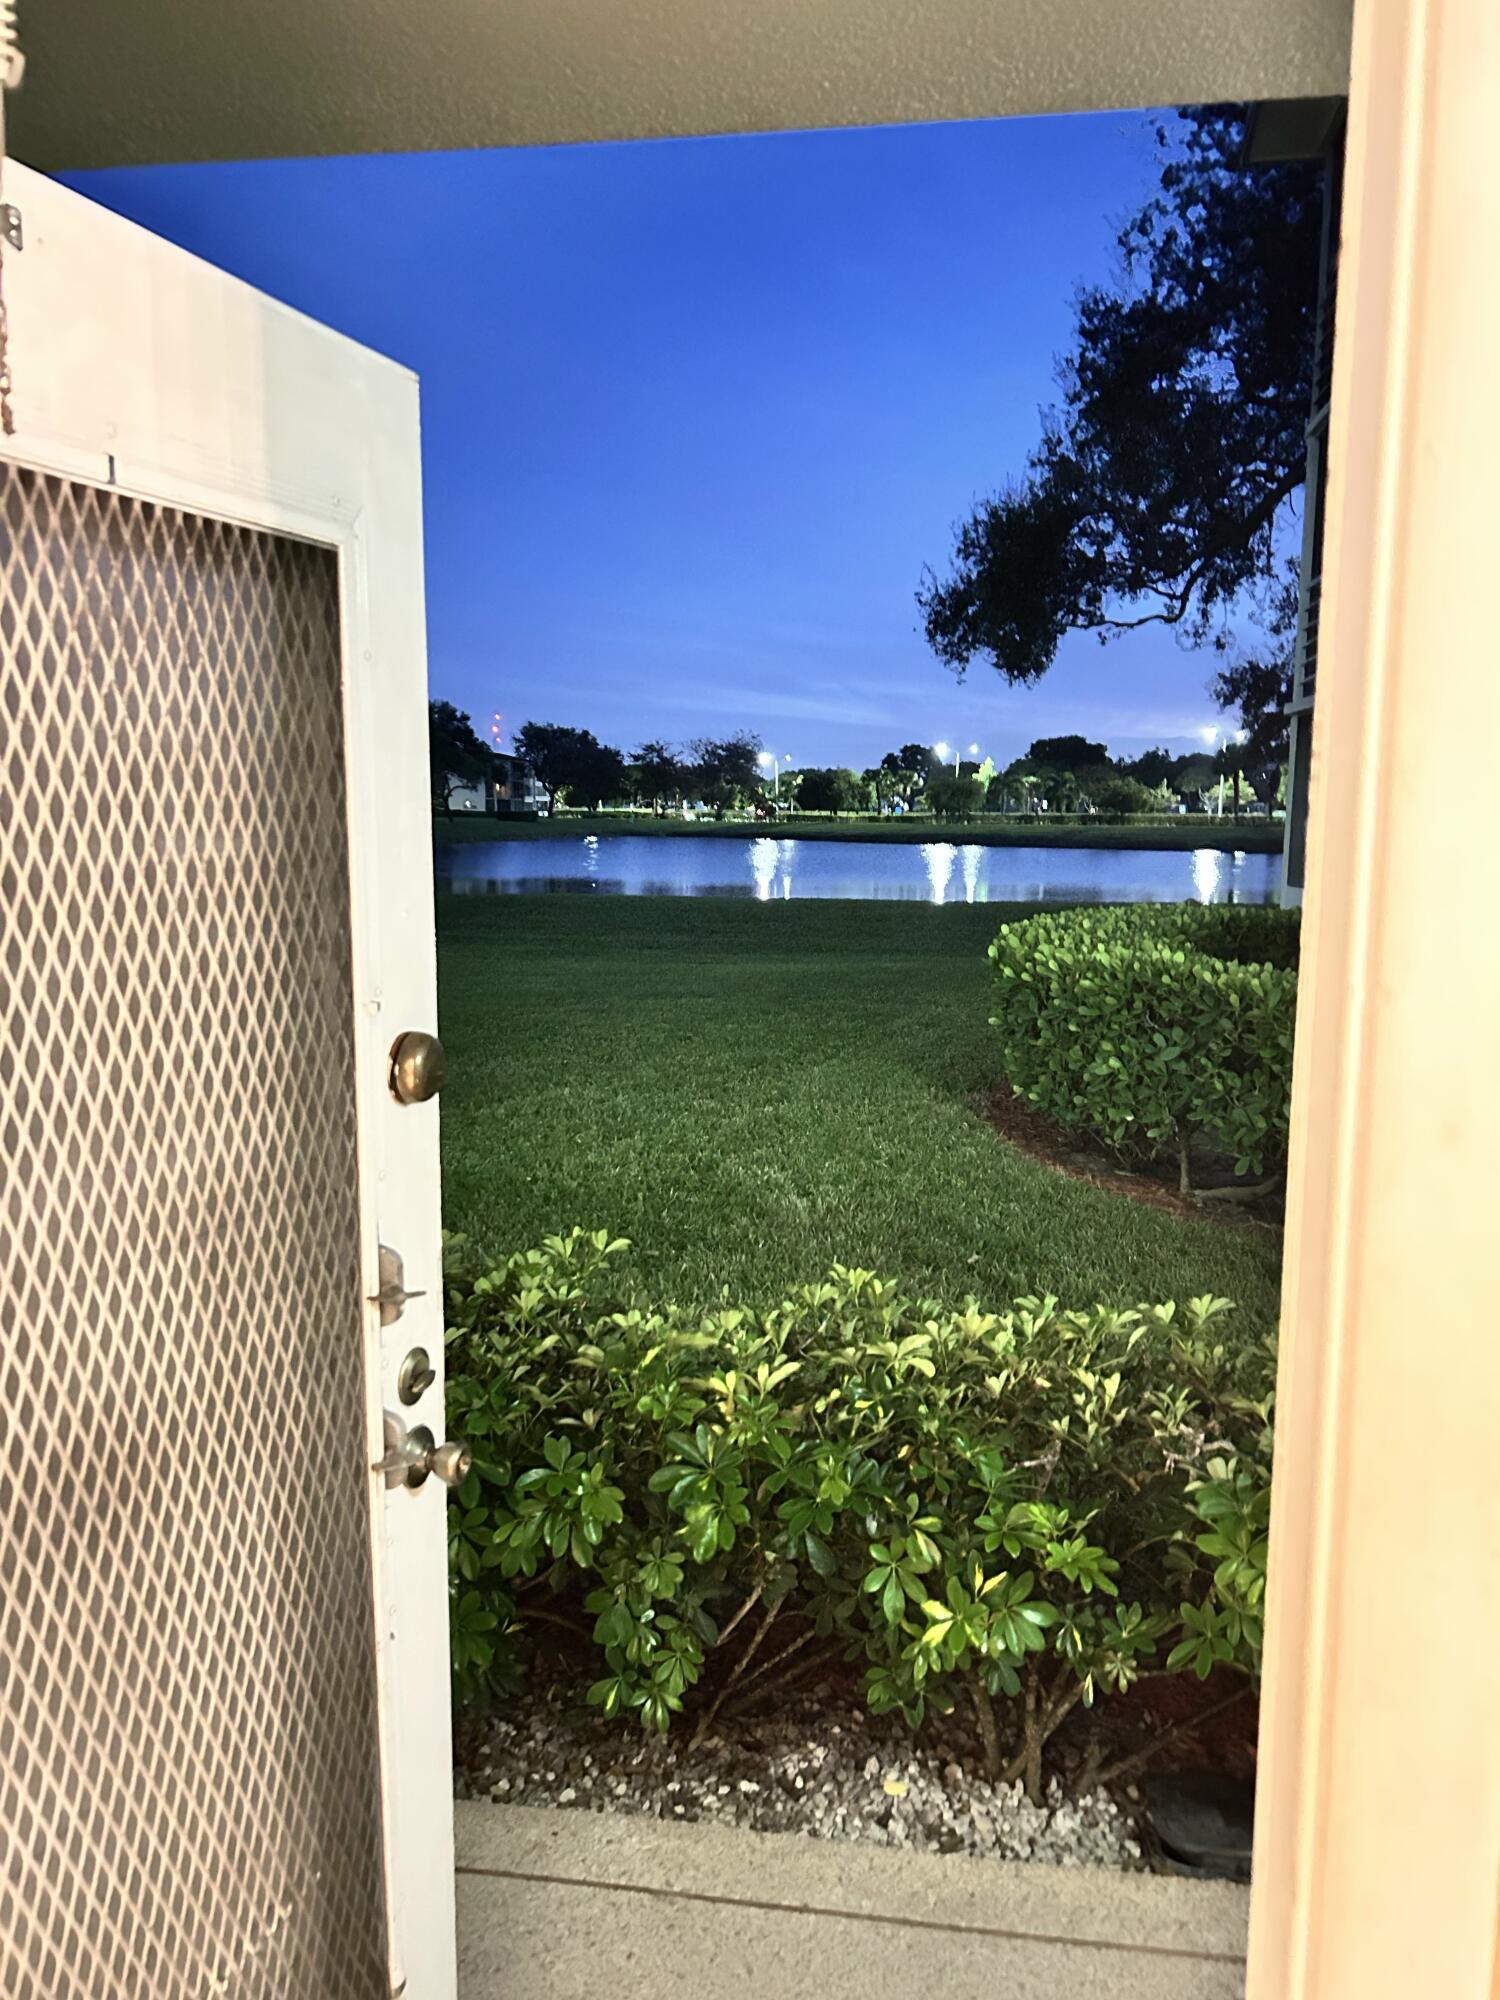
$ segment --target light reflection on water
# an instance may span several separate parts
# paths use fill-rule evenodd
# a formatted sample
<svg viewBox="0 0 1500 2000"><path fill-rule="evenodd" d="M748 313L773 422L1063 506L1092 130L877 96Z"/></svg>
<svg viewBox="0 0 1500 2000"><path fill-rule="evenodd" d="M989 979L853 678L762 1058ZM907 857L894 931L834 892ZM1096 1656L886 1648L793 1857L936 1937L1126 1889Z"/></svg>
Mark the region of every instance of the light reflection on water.
<svg viewBox="0 0 1500 2000"><path fill-rule="evenodd" d="M950 843L924 843L920 850L927 872L930 900L939 904L945 900L947 888L957 856L958 849Z"/></svg>
<svg viewBox="0 0 1500 2000"><path fill-rule="evenodd" d="M769 901L775 894L786 900L791 898L792 841L782 841L772 838L759 838L749 843L748 857L754 881L754 892L758 900Z"/></svg>
<svg viewBox="0 0 1500 2000"><path fill-rule="evenodd" d="M436 868L443 887L466 893L571 893L752 898L763 902L798 899L914 900L934 903L1164 901L1263 903L1272 899L1281 874L1279 857L1200 849L1168 853L1083 848L985 847L970 843L907 843L758 837L590 835L457 843L437 849Z"/></svg>

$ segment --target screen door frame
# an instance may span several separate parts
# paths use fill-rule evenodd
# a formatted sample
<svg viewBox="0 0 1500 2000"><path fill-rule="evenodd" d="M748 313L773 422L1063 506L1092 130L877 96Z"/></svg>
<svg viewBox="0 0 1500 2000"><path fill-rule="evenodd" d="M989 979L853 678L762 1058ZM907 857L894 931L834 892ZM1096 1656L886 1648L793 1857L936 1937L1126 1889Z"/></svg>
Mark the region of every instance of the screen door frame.
<svg viewBox="0 0 1500 2000"><path fill-rule="evenodd" d="M20 212L23 248L5 250L4 284L15 435L0 438L0 456L30 468L334 549L338 562L348 819L360 1235L375 1634L391 1992L405 2000L451 2000L456 1993L445 1487L388 1490L375 1465L383 1450L383 1410L400 1410L396 1372L410 1347L426 1347L438 1378L405 1416L443 1436L443 1329L437 1104L399 1105L388 1089L388 1050L402 1031L437 1028L417 381L415 375L13 161L5 164L5 199ZM409 1299L400 1318L382 1330L376 1295L380 1243L400 1252Z"/></svg>

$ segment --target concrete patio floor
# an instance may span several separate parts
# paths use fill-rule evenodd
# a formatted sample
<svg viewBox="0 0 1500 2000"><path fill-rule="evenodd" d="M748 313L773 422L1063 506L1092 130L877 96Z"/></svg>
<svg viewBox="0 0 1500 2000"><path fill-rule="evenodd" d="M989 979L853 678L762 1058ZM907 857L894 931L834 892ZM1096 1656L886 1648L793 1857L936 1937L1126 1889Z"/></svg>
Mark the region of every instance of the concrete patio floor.
<svg viewBox="0 0 1500 2000"><path fill-rule="evenodd" d="M759 2000L873 2000L922 1992L950 2000L1237 2000L1243 1993L1248 1890L1228 1884L909 1853L805 1838L571 1811L462 1802L456 1806L460 2000L701 2000L705 1994L755 1994Z"/></svg>

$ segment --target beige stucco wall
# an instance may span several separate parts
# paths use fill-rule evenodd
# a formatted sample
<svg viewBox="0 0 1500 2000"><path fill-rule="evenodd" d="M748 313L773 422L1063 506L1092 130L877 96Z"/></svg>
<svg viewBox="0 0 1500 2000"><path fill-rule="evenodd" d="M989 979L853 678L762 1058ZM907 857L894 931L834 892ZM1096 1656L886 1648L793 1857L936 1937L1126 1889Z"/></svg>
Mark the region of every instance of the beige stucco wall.
<svg viewBox="0 0 1500 2000"><path fill-rule="evenodd" d="M195 158L434 149L981 117L1222 98L1342 93L1347 79L1350 0L256 0L252 6L188 0L35 0L21 10L29 76L10 113L13 150L43 169Z"/></svg>

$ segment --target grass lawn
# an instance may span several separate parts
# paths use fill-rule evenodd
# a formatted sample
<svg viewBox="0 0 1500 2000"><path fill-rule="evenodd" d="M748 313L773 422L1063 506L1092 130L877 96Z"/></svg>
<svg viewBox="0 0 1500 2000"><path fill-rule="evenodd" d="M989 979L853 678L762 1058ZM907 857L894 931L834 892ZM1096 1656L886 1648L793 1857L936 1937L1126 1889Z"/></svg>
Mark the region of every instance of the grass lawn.
<svg viewBox="0 0 1500 2000"><path fill-rule="evenodd" d="M503 839L533 840L590 834L627 835L661 838L690 836L741 839L766 837L914 844L944 841L994 847L1028 846L1174 852L1204 849L1280 854L1284 840L1281 822L1210 817L1154 817L1149 820L1115 824L1036 817L985 816L970 823L942 822L919 816L908 818L784 816L775 822L685 820L625 812L593 814L566 811L549 820L530 821L483 815L433 816L433 833L436 844Z"/></svg>
<svg viewBox="0 0 1500 2000"><path fill-rule="evenodd" d="M490 1251L523 1247L575 1221L631 1237L640 1269L664 1292L702 1303L727 1286L737 1299L764 1304L838 1260L877 1268L953 1301L972 1290L989 1304L1051 1289L1070 1303L1175 1298L1211 1291L1236 1299L1249 1326L1276 1319L1279 1241L1271 1232L1181 1220L1056 1174L1011 1149L977 1115L974 1099L994 1078L985 947L1010 907L821 902L769 904L711 899L438 896L441 1033L450 1059L442 1103L445 1223Z"/></svg>

